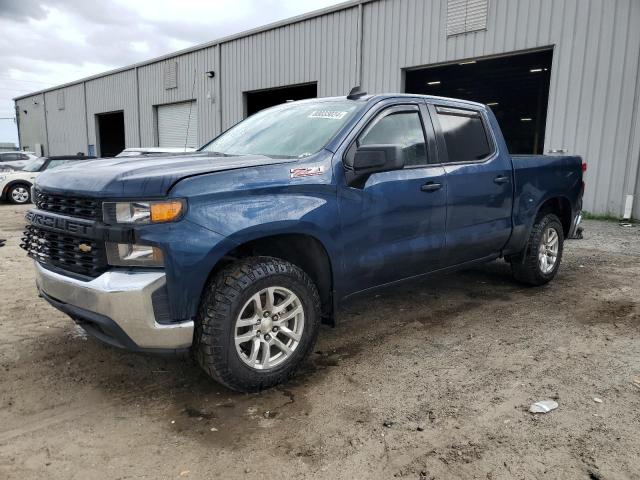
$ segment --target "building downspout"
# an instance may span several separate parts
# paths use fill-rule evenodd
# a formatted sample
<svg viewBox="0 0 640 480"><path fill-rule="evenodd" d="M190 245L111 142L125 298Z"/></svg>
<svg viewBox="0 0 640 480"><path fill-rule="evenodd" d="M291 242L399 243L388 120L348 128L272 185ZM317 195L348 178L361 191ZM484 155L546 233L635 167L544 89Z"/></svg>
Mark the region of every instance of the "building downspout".
<svg viewBox="0 0 640 480"><path fill-rule="evenodd" d="M88 116L87 101L86 86L86 82L83 82L83 89L84 111L85 125L86 143L87 155L90 155L89 148L90 143L89 139L88 124Z"/></svg>
<svg viewBox="0 0 640 480"><path fill-rule="evenodd" d="M139 67L135 67L136 90L136 94L137 116L138 145L138 147L142 147L141 128L141 106L140 99L139 76ZM125 149L127 146L125 140Z"/></svg>
<svg viewBox="0 0 640 480"><path fill-rule="evenodd" d="M47 111L46 104L46 93L42 93L43 105L44 115L45 129L46 147L46 151L44 154L47 156L51 155L49 144L48 127Z"/></svg>
<svg viewBox="0 0 640 480"><path fill-rule="evenodd" d="M14 105L15 119L17 128L18 138L18 146L19 150L22 150L22 142L20 128L20 117L19 113L20 113L18 104L14 100Z"/></svg>
<svg viewBox="0 0 640 480"><path fill-rule="evenodd" d="M640 218L640 208L637 201L640 197L640 67L636 72L636 85L632 115L632 121L631 136L629 141L628 160L625 182L623 190L623 217L625 217L626 203L631 201L631 213L628 220L631 218ZM629 200L629 196L633 197ZM634 217L634 210L636 213Z"/></svg>
<svg viewBox="0 0 640 480"><path fill-rule="evenodd" d="M358 7L358 16L357 33L356 56L356 62L357 76L358 85L362 87L363 79L363 14L363 4L359 2Z"/></svg>
<svg viewBox="0 0 640 480"><path fill-rule="evenodd" d="M221 54L222 44L217 44L217 64L216 81L215 83L217 92L215 94L218 122L217 131L215 136L219 135L223 130L223 122L222 99L222 65Z"/></svg>

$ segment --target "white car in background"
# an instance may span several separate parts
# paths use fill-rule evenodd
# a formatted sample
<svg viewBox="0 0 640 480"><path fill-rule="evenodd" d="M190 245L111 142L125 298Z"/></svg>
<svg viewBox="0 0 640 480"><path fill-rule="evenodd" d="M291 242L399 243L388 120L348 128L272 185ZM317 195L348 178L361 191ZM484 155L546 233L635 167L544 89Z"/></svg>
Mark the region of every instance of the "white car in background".
<svg viewBox="0 0 640 480"><path fill-rule="evenodd" d="M148 155L163 154L171 154L188 153L196 151L196 149L188 147L186 148L179 148L157 147L151 147L143 148L133 147L131 148L127 148L117 155L116 157L131 157Z"/></svg>
<svg viewBox="0 0 640 480"><path fill-rule="evenodd" d="M15 151L11 152L0 152L0 171L13 170L19 170L23 168L27 163L37 158L34 152L24 151Z"/></svg>
<svg viewBox="0 0 640 480"><path fill-rule="evenodd" d="M65 156L37 157L27 163L22 170L4 172L0 172L0 201L6 201L16 204L25 204L31 202L31 188L35 179L41 172L55 168L72 161L86 160L96 158L73 155L74 156Z"/></svg>

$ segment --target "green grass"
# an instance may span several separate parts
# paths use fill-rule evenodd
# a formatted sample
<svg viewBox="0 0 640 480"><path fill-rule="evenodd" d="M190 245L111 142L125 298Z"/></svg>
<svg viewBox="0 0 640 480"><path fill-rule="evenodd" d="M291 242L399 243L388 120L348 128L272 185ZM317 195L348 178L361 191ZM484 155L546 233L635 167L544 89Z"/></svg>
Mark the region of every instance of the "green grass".
<svg viewBox="0 0 640 480"><path fill-rule="evenodd" d="M583 211L583 219L596 220L615 222L620 222L621 218L612 214L597 214L591 213L587 211Z"/></svg>

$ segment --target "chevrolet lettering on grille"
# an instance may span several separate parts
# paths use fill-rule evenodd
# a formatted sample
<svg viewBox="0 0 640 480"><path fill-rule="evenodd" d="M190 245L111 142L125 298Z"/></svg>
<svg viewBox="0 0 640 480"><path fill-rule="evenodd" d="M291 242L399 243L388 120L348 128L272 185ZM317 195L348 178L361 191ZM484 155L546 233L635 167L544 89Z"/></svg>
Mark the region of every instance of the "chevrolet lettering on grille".
<svg viewBox="0 0 640 480"><path fill-rule="evenodd" d="M91 225L86 224L60 217L46 214L36 211L28 211L25 216L26 220L31 224L36 226L55 230L75 235L90 237L93 231Z"/></svg>

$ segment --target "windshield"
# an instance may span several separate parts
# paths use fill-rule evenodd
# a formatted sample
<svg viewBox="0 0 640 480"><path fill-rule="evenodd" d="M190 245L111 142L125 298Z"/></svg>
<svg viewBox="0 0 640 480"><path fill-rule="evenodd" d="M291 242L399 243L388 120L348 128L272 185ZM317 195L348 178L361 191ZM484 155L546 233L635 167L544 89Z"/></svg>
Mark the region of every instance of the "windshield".
<svg viewBox="0 0 640 480"><path fill-rule="evenodd" d="M344 100L340 101L326 101L283 104L257 113L241 122L201 149L202 151L215 152L227 155L261 155L278 158L303 158L321 150L338 131L364 104L352 101Z"/></svg>
<svg viewBox="0 0 640 480"><path fill-rule="evenodd" d="M40 158L36 158L30 161L24 166L22 170L25 171L30 172L34 172L39 171L42 167L46 159L41 157Z"/></svg>

